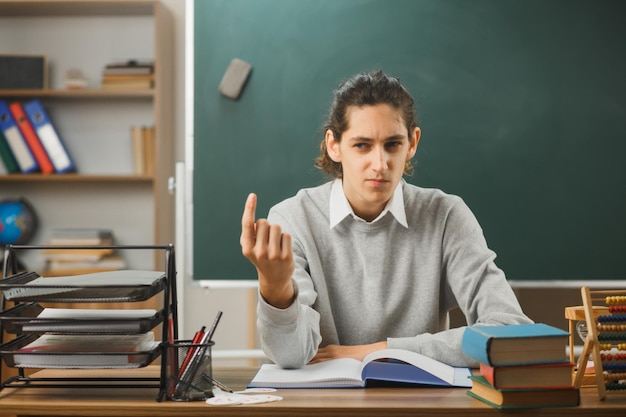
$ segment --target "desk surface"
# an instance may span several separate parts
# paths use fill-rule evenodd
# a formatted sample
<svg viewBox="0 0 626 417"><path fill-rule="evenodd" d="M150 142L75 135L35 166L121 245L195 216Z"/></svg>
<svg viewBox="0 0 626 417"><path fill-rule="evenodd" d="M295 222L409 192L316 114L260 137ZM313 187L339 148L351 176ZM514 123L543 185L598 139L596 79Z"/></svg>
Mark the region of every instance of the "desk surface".
<svg viewBox="0 0 626 417"><path fill-rule="evenodd" d="M464 388L380 388L358 389L279 389L277 395L284 397L282 401L264 404L227 406L221 407L208 405L202 401L190 402L156 401L157 389L147 388L126 389L110 388L95 389L89 388L6 388L0 392L0 415L37 416L153 416L191 417L200 416L285 416L289 415L330 417L335 416L427 416L502 415L502 412L468 396ZM532 411L533 416L581 415L600 416L626 416L626 392L617 392L609 395L605 401L599 401L596 389L584 387L581 391L581 406L574 408L538 409ZM243 389L256 370L252 368L223 369L217 367L213 372L215 377L235 389ZM158 376L158 367L148 367L142 369L125 371L124 377L131 373L140 376ZM36 376L68 376L68 370L41 370ZM106 377L107 370L80 371Z"/></svg>

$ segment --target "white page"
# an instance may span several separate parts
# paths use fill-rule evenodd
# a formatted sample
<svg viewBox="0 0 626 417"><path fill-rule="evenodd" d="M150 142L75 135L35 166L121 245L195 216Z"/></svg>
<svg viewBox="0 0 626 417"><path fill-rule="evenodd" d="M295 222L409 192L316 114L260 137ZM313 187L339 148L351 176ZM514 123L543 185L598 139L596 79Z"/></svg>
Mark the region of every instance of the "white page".
<svg viewBox="0 0 626 417"><path fill-rule="evenodd" d="M346 358L342 358L303 366L302 368L294 369L286 369L274 364L264 364L250 384L250 386L259 387L265 386L272 387L281 387L285 388L290 387L355 387L364 385L360 379L360 372L361 362L354 359Z"/></svg>

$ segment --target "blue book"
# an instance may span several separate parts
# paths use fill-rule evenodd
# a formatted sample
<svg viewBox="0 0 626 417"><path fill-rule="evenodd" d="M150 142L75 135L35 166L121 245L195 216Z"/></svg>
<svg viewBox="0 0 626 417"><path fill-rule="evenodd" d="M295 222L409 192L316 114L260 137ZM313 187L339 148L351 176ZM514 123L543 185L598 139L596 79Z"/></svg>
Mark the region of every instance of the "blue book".
<svg viewBox="0 0 626 417"><path fill-rule="evenodd" d="M469 368L451 366L414 352L400 349L383 349L369 354L361 361L350 358L339 358L313 364L308 364L298 369L284 369L275 364L264 364L249 385L250 388L266 387L279 388L343 388L393 386L407 386L468 387L472 386L470 378L471 372Z"/></svg>
<svg viewBox="0 0 626 417"><path fill-rule="evenodd" d="M561 329L541 323L533 323L531 324L503 325L490 326L486 325L475 325L465 329L462 340L462 348L465 355L491 366L504 366L567 362L566 348L568 341L569 333Z"/></svg>
<svg viewBox="0 0 626 417"><path fill-rule="evenodd" d="M39 166L26 141L19 129L10 111L8 103L4 100L0 100L0 128L13 155L22 173L28 173L40 170Z"/></svg>
<svg viewBox="0 0 626 417"><path fill-rule="evenodd" d="M75 170L75 165L61 138L52 123L47 113L37 98L31 101L23 104L23 109L36 132L53 166L56 173L63 173Z"/></svg>

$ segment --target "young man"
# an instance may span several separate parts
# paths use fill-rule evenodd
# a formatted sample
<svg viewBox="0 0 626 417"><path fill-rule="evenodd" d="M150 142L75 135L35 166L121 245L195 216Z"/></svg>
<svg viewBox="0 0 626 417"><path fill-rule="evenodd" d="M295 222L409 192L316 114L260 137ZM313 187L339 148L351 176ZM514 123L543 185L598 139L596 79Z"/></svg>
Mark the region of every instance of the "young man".
<svg viewBox="0 0 626 417"><path fill-rule="evenodd" d="M458 305L470 324L511 324L532 322L523 313L503 273L494 263L495 255L487 246L478 222L461 198L433 189L422 188L406 183L402 176L411 169L411 160L416 152L421 132L415 121L413 99L398 80L377 71L355 76L341 85L335 93L317 166L336 179L318 187L300 190L297 195L272 207L267 219L255 219L256 195L252 194L247 199L242 219L241 245L243 254L256 266L259 281L258 328L263 349L270 359L283 367L296 368L308 363L343 357L361 359L370 352L388 347L411 350L455 366L477 366L461 351L462 328L448 329L448 311Z"/></svg>

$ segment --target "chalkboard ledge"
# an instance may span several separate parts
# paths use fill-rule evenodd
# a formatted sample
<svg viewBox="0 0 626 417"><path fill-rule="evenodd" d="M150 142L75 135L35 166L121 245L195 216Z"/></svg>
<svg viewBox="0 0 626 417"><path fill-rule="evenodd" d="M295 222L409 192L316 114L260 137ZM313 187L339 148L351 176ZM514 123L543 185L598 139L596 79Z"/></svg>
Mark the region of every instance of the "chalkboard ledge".
<svg viewBox="0 0 626 417"><path fill-rule="evenodd" d="M589 279L591 280L509 280L510 285L514 288L579 288L586 286L593 288L614 289L616 288L621 289L626 287L626 280L595 280Z"/></svg>

